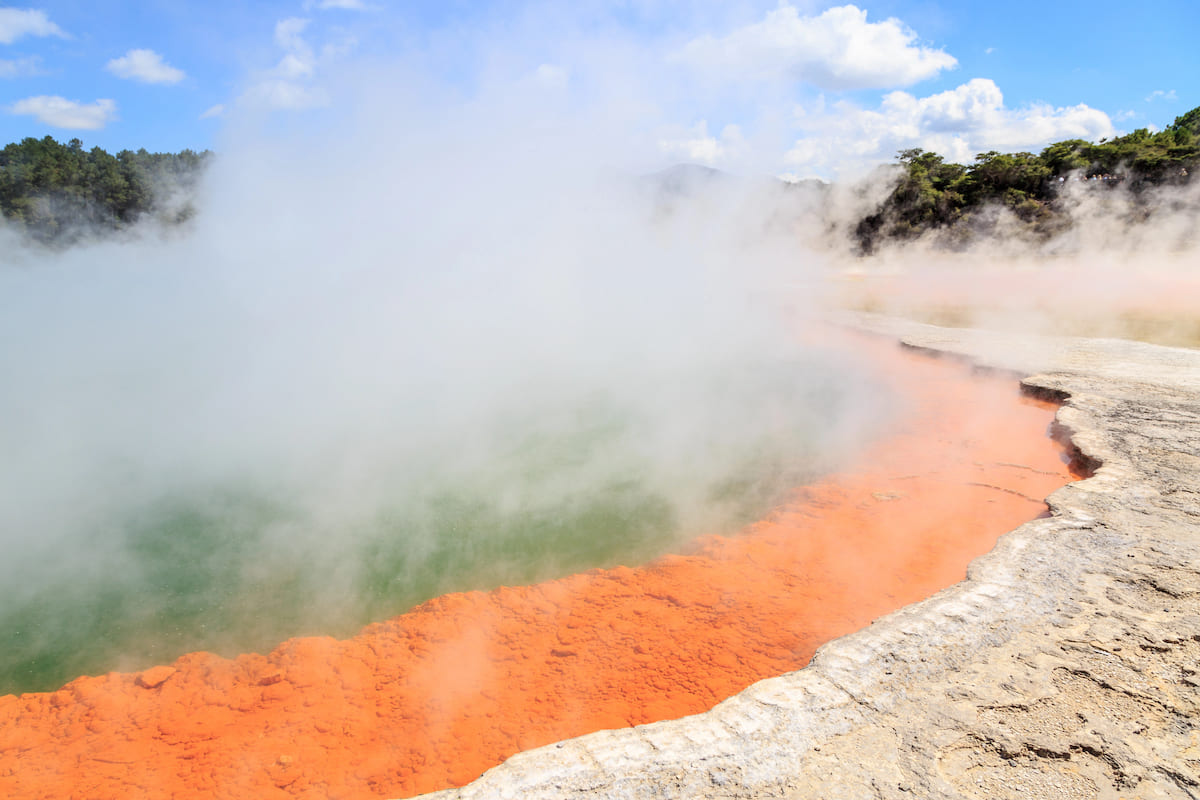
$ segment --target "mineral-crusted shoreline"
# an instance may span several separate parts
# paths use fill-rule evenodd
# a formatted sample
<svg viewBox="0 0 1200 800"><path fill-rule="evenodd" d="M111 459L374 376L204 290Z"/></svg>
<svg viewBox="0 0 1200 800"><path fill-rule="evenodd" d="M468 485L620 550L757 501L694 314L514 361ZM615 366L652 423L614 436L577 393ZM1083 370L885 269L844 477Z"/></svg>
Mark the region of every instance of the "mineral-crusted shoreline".
<svg viewBox="0 0 1200 800"><path fill-rule="evenodd" d="M852 323L921 348L968 358L980 366L1021 372L1026 388L1067 398L1057 421L1083 455L1099 465L1093 477L1063 487L1047 499L1053 513L1002 536L994 551L974 561L965 581L822 647L808 668L756 684L704 714L622 730L600 732L517 755L468 786L429 795L443 800L477 798L645 797L1195 798L1200 797L1200 422L1200 352L1111 340L1054 339L937 328L861 315Z"/></svg>

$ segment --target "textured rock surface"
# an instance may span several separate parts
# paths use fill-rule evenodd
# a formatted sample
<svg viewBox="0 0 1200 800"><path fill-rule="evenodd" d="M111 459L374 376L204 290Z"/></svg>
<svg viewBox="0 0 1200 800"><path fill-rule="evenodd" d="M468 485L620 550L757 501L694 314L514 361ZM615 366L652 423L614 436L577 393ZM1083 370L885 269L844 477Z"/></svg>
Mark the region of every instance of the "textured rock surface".
<svg viewBox="0 0 1200 800"><path fill-rule="evenodd" d="M1048 498L1054 515L1025 525L1002 538L995 550L973 563L966 581L823 647L808 668L756 684L706 714L618 731L601 732L518 755L466 787L431 795L441 798L684 797L1197 798L1200 789L1200 353L1113 340L1020 338L859 317L855 324L920 347L969 358L982 366L1021 371L1030 389L1066 399L1057 421L1084 455L1100 464L1093 478L1066 486Z"/></svg>

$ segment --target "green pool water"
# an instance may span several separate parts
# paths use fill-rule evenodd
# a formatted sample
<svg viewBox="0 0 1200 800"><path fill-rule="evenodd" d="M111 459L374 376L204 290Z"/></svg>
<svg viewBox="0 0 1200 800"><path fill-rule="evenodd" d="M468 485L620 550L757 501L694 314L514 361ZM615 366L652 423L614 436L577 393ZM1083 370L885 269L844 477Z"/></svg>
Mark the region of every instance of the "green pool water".
<svg viewBox="0 0 1200 800"><path fill-rule="evenodd" d="M829 468L847 438L846 405L863 394L843 366L813 357L746 365L700 376L670 376L652 403L602 391L509 407L481 421L461 440L383 441L375 450L370 491L357 492L354 483L325 474L316 456L300 478L276 482L246 475L232 464L223 479L173 485L169 491L134 493L70 531L8 570L0 595L0 693L50 690L79 675L146 668L198 649L229 656L248 651L264 652L290 636L324 634L342 637L445 592L531 583L594 567L643 563L699 534L731 531L759 517L793 488Z"/></svg>

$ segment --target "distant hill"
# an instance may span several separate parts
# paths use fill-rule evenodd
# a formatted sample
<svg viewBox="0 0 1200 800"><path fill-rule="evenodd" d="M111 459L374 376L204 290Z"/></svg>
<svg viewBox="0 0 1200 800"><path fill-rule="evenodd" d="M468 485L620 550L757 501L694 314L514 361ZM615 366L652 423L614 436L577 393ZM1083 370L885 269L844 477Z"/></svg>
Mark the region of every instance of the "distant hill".
<svg viewBox="0 0 1200 800"><path fill-rule="evenodd" d="M727 180L733 177L727 173L710 167L689 163L676 164L647 176L648 180L657 185L662 191L674 194L686 194L700 187L708 186L716 182Z"/></svg>
<svg viewBox="0 0 1200 800"><path fill-rule="evenodd" d="M180 224L196 212L191 201L200 177L212 157L212 152L148 153L144 148L137 151L123 150L114 156L98 147L86 151L78 138L63 144L48 136L41 139L28 138L0 149L0 214L30 239L48 246L63 247L87 238L110 235L148 216L169 224Z"/></svg>
<svg viewBox="0 0 1200 800"><path fill-rule="evenodd" d="M775 188L815 190L827 189L828 184L816 179L809 179L793 182L766 176L745 177L707 166L691 163L679 163L647 175L643 178L665 193L683 195L702 190L740 184L753 184Z"/></svg>

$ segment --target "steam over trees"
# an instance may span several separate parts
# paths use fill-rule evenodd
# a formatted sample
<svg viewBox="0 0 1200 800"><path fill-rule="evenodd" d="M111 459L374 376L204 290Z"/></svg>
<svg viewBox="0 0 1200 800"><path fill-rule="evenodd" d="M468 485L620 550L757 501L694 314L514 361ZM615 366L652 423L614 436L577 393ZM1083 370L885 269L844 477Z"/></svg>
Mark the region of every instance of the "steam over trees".
<svg viewBox="0 0 1200 800"><path fill-rule="evenodd" d="M88 235L115 231L149 215L171 224L184 221L195 212L190 200L199 178L212 153L187 150L174 154L124 150L114 156L98 147L86 151L78 138L63 145L48 135L42 139L28 138L0 149L0 213L34 239L48 245L67 245Z"/></svg>
<svg viewBox="0 0 1200 800"><path fill-rule="evenodd" d="M994 207L1008 208L1032 236L1051 237L1072 224L1063 207L1063 191L1068 181L1086 181L1097 190L1120 186L1128 190L1136 205L1152 187L1188 183L1200 169L1200 108L1196 107L1157 133L1143 127L1123 136L1094 143L1076 138L1053 143L1038 153L980 153L969 166L946 162L941 155L916 148L898 153L901 176L889 195L874 209L850 225L858 250L869 254L885 242L910 240L935 230L942 245L957 246L994 221ZM97 147L86 152L79 138L62 145L48 136L41 139L28 138L0 149L0 214L32 239L53 246L66 246L90 235L112 233L148 217L172 225L188 220L195 212L191 199L212 153L187 150L174 154L124 150L114 156ZM675 184L683 173L667 171ZM1151 214L1147 201L1139 219Z"/></svg>
<svg viewBox="0 0 1200 800"><path fill-rule="evenodd" d="M1144 127L1124 136L1095 143L1074 139L1053 143L1036 155L1026 152L1007 154L992 151L978 155L970 166L946 163L940 155L918 149L904 150L897 155L904 172L891 194L872 212L858 222L854 231L860 249L868 254L886 240L910 240L932 229L947 228L949 242L970 237L970 224L987 207L1002 204L1029 227L1031 234L1050 236L1068 224L1057 202L1067 180L1085 180L1099 188L1127 187L1136 198L1149 187L1185 183L1200 169L1200 106L1179 117L1168 127L1154 134Z"/></svg>

